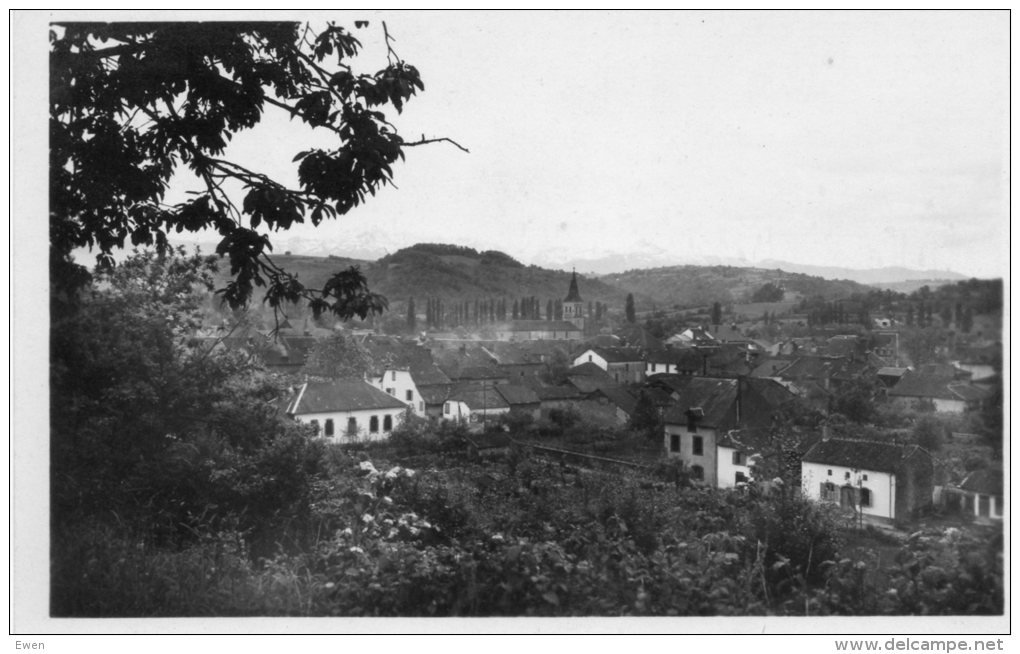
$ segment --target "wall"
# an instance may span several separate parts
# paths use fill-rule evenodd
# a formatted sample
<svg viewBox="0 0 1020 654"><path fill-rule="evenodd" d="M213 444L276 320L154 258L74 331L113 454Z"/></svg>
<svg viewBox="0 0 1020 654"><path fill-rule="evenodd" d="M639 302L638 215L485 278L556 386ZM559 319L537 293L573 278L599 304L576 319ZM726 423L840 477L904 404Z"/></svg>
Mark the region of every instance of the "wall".
<svg viewBox="0 0 1020 654"><path fill-rule="evenodd" d="M738 451L734 448L719 446L717 454L717 487L722 488L730 488L736 486L736 475L738 472L743 473L744 477L749 480L752 479L750 468L752 462L752 457L745 457L745 464L742 465L733 463L733 454Z"/></svg>
<svg viewBox="0 0 1020 654"><path fill-rule="evenodd" d="M416 416L424 417L426 413L423 399L418 391L410 373L405 370L386 370L382 377L373 377L369 379L370 383L377 388L386 392L408 405ZM408 391L413 399L408 400Z"/></svg>
<svg viewBox="0 0 1020 654"><path fill-rule="evenodd" d="M641 383L644 379L645 364L642 362L623 362L621 363L609 363L607 372L611 378L621 383Z"/></svg>
<svg viewBox="0 0 1020 654"><path fill-rule="evenodd" d="M606 360L598 354L592 350L588 350L576 358L575 358L572 365L577 366L589 362L593 363L604 370L608 370L608 364Z"/></svg>
<svg viewBox="0 0 1020 654"><path fill-rule="evenodd" d="M390 416L393 428L397 427L403 419L404 411L390 408L391 409L369 409L354 411L340 411L336 412L303 414L295 416L295 420L304 424L309 424L314 420L318 421L319 427L319 436L324 438L326 420L330 419L334 420L334 435L328 439L332 442L343 443L386 440L389 436L391 431L384 431L385 416ZM347 426L350 417L357 419L358 432L353 438L348 435ZM374 434L369 431L371 416L378 416L379 431Z"/></svg>
<svg viewBox="0 0 1020 654"><path fill-rule="evenodd" d="M686 425L666 424L664 432L664 445L668 457L674 458L679 457L687 467L697 465L702 467L704 471L702 483L714 487L718 485L717 474L717 465L716 430L712 428L698 427L696 432L689 432ZM702 455L693 455L693 439L697 436L701 436L703 443ZM680 442L680 452L674 452L671 448L672 435L678 435Z"/></svg>
<svg viewBox="0 0 1020 654"><path fill-rule="evenodd" d="M802 492L804 496L815 501L822 501L820 485L825 482L831 482L835 485L838 499L839 488L847 483L846 474L850 474L849 480L854 488L858 487L858 483L871 491L871 507L863 507L863 514L890 519L896 519L895 503L895 493L896 475L877 471L858 471L852 468L812 462L802 462ZM864 480L862 475L867 475L868 479ZM827 474L831 469L832 475Z"/></svg>

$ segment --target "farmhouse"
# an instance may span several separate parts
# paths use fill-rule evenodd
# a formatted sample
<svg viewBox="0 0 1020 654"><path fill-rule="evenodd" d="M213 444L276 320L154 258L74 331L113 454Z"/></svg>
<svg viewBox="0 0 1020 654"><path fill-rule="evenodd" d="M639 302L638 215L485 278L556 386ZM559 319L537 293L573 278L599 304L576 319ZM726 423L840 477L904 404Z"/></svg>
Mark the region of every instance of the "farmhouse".
<svg viewBox="0 0 1020 654"><path fill-rule="evenodd" d="M890 521L907 519L932 504L933 482L933 463L931 455L919 446L877 441L833 438L817 442L803 457L801 489L805 497L818 501L835 503L864 515Z"/></svg>
<svg viewBox="0 0 1020 654"><path fill-rule="evenodd" d="M312 425L320 436L338 442L356 442L384 440L401 421L408 407L405 403L362 380L347 379L330 382L307 382L296 388L291 394L286 404L285 413L299 422Z"/></svg>

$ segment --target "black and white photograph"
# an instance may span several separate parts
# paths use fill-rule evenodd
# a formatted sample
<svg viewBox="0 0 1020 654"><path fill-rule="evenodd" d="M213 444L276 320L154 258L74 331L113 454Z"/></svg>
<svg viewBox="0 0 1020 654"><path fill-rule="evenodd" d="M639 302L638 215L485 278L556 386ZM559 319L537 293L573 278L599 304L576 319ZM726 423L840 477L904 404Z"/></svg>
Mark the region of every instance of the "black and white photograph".
<svg viewBox="0 0 1020 654"><path fill-rule="evenodd" d="M700 634L703 647L739 634L785 634L784 649L823 651L1003 650L1010 634L1009 362L1010 11L992 10L718 10L13 11L11 20L12 232L11 647L46 649L47 634L384 633ZM770 646L765 639L728 642L725 647Z"/></svg>

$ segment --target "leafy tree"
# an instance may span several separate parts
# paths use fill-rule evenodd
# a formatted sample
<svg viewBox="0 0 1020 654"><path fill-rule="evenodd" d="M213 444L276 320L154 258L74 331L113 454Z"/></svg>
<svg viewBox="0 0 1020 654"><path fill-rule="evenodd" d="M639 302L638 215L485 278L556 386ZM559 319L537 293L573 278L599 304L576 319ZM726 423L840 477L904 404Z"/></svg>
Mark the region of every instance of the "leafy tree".
<svg viewBox="0 0 1020 654"><path fill-rule="evenodd" d="M873 421L875 417L875 403L878 391L878 385L872 379L859 378L840 385L832 395L832 410L837 413L856 423L868 423Z"/></svg>
<svg viewBox="0 0 1020 654"><path fill-rule="evenodd" d="M362 45L348 30L331 22L319 29L288 22L235 22L157 23L56 23L50 31L50 252L53 286L61 296L82 287L89 275L70 256L74 248L95 248L101 269L113 267L113 251L126 245L153 246L165 254L170 233L214 229L221 238L216 254L229 256L232 279L221 292L232 308L247 305L256 287L265 287L265 301L276 310L286 303L307 300L315 315L329 311L344 319L384 311L386 299L369 291L363 274L355 267L336 273L319 289L308 288L272 261L269 231L343 215L391 182L394 163L403 159L406 148L431 142L427 139L411 142L400 136L380 109L388 105L400 113L408 99L424 88L417 69L398 58L382 25L388 48L386 66L374 74L354 74L351 67ZM331 137L321 147L296 154L298 187L294 189L222 156L234 134L256 127L269 107L284 111ZM184 165L205 188L189 200L170 206L163 203L171 180ZM239 207L233 197L237 191L245 192Z"/></svg>
<svg viewBox="0 0 1020 654"><path fill-rule="evenodd" d="M657 408L648 393L642 390L639 395L635 408L630 420L630 427L635 430L643 434L651 440L657 440L662 438L662 422Z"/></svg>
<svg viewBox="0 0 1020 654"><path fill-rule="evenodd" d="M281 391L248 353L225 348L221 339L197 339L193 335L216 262L208 258L158 255L150 251L130 258L115 269L97 272L94 285L84 288L75 311L54 314L51 341L51 489L54 559L58 566L80 523L97 524L109 519L148 542L180 542L192 539L198 531L223 527L229 522L252 533L273 531L279 516L297 515L317 469L318 448L296 424L281 419L274 404Z"/></svg>
<svg viewBox="0 0 1020 654"><path fill-rule="evenodd" d="M633 294L629 293L626 298L625 313L627 322L633 324L636 320L636 315Z"/></svg>
<svg viewBox="0 0 1020 654"><path fill-rule="evenodd" d="M763 303L770 302L781 302L784 297L784 292L782 288L772 282L768 282L754 291L751 297L752 302L759 302Z"/></svg>
<svg viewBox="0 0 1020 654"><path fill-rule="evenodd" d="M945 436L946 428L938 418L933 415L922 415L915 423L911 433L914 442L922 447L932 452L937 452L940 448Z"/></svg>

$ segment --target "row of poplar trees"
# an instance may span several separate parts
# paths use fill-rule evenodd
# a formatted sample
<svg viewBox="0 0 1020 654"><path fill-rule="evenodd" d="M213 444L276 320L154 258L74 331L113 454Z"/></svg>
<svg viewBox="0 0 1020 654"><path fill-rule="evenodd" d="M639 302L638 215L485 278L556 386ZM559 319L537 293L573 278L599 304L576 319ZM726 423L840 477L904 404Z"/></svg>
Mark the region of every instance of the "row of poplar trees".
<svg viewBox="0 0 1020 654"><path fill-rule="evenodd" d="M513 320L563 320L563 300L547 300L543 312L540 300L534 296L514 298L511 304L506 298L445 301L440 298L426 298L424 328L429 329L448 328L462 326L479 326ZM407 326L410 331L416 331L418 327L418 306L412 296L407 302ZM597 322L603 319L607 312L607 305L600 302L589 302L587 308L587 318Z"/></svg>

